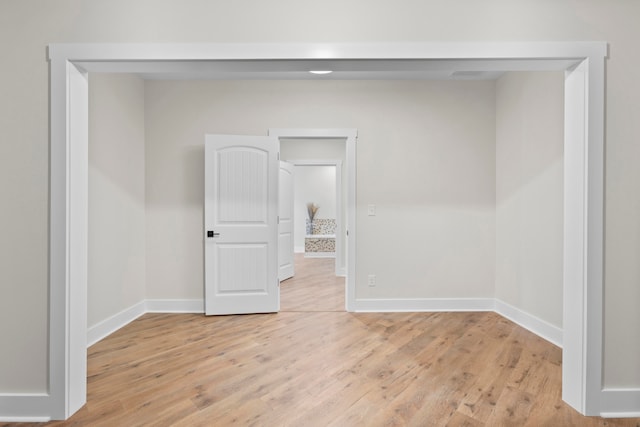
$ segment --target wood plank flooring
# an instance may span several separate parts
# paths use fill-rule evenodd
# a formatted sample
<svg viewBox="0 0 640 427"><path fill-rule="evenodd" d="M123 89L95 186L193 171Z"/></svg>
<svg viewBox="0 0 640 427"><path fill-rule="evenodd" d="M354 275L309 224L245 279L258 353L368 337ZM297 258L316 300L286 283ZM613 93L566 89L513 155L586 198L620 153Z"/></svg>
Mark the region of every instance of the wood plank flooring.
<svg viewBox="0 0 640 427"><path fill-rule="evenodd" d="M300 311L304 312L325 311L345 311L345 278L335 276L335 258L305 258L303 254L295 254L295 273L294 277L281 282L281 311Z"/></svg>
<svg viewBox="0 0 640 427"><path fill-rule="evenodd" d="M561 350L494 313L344 313L344 300L325 310L302 294L303 302L285 301L298 290L282 288L282 306L289 310L275 314L207 317L195 314L147 314L89 348L88 360L88 404L66 422L14 425L81 426L521 426L640 426L640 419L607 419L582 417L561 401ZM312 265L306 265L298 273L312 275ZM326 280L337 285L344 292L343 284L331 277Z"/></svg>

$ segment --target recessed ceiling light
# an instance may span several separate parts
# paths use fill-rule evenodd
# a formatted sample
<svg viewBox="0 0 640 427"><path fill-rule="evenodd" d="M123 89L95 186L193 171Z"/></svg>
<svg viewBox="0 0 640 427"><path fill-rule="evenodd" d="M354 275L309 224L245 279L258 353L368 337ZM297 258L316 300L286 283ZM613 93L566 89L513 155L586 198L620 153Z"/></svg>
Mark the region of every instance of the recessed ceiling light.
<svg viewBox="0 0 640 427"><path fill-rule="evenodd" d="M320 75L329 74L333 72L332 70L311 70L310 73Z"/></svg>

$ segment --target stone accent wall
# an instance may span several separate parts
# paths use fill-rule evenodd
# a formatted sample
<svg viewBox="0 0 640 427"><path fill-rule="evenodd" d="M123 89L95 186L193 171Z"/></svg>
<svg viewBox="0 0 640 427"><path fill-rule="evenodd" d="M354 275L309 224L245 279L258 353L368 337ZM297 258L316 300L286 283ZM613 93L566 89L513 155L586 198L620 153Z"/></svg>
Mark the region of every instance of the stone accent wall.
<svg viewBox="0 0 640 427"><path fill-rule="evenodd" d="M305 253L330 253L335 252L335 243L336 223L336 219L314 219L312 226L312 234L305 237ZM315 235L320 236L332 236L330 237L314 237ZM307 229L309 229L309 221L307 218Z"/></svg>
<svg viewBox="0 0 640 427"><path fill-rule="evenodd" d="M305 252L315 253L322 252L335 252L335 238L305 238Z"/></svg>
<svg viewBox="0 0 640 427"><path fill-rule="evenodd" d="M336 234L336 219L315 219L313 222L312 234L320 234L324 235L331 234ZM307 217L306 223L308 228L309 220Z"/></svg>

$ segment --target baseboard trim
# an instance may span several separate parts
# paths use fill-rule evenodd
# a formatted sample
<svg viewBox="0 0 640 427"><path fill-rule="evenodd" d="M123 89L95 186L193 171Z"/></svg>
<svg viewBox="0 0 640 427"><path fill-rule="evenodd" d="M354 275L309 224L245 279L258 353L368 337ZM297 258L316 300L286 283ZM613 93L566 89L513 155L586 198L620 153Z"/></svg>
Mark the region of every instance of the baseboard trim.
<svg viewBox="0 0 640 427"><path fill-rule="evenodd" d="M562 330L540 319L502 301L490 298L455 298L445 299L356 299L354 312L378 312L489 311L493 311L558 346L562 345ZM142 301L90 328L87 333L89 346L109 335L147 312L186 313L204 313L204 300L199 299L189 300L167 300L157 299ZM0 422L46 422L51 420L50 411L50 397L47 393L19 394L0 394ZM604 389L601 393L601 406L600 415L605 418L627 418L640 417L640 389Z"/></svg>
<svg viewBox="0 0 640 427"><path fill-rule="evenodd" d="M444 312L467 311L493 311L521 326L557 346L562 347L562 329L506 303L500 300L489 298L439 298L433 299L355 299L354 311L359 312L423 312L440 311Z"/></svg>
<svg viewBox="0 0 640 427"><path fill-rule="evenodd" d="M91 346L146 313L204 313L204 300L200 299L193 300L156 299L152 300L144 300L112 316L89 328L87 332L87 347Z"/></svg>
<svg viewBox="0 0 640 427"><path fill-rule="evenodd" d="M204 299L153 299L151 300L146 300L146 312L155 313L204 313Z"/></svg>
<svg viewBox="0 0 640 427"><path fill-rule="evenodd" d="M146 312L145 300L140 302L108 318L89 328L87 332L87 347L89 347L141 316Z"/></svg>
<svg viewBox="0 0 640 427"><path fill-rule="evenodd" d="M395 312L464 311L493 311L558 346L562 347L562 329L508 304L500 300L489 298L427 298L425 299L356 299L354 306L354 312ZM152 299L143 301L89 328L87 335L87 341L88 347L92 345L146 313L204 313L204 299Z"/></svg>
<svg viewBox="0 0 640 427"><path fill-rule="evenodd" d="M498 299L495 299L495 312L521 326L557 346L562 348L563 330L539 318L517 308Z"/></svg>
<svg viewBox="0 0 640 427"><path fill-rule="evenodd" d="M51 421L50 408L51 398L49 394L43 393L25 393L23 394L0 394L0 422L44 422Z"/></svg>
<svg viewBox="0 0 640 427"><path fill-rule="evenodd" d="M454 311L494 311L494 299L490 298L428 298L426 299L356 299L354 305L354 311L359 312L411 312Z"/></svg>
<svg viewBox="0 0 640 427"><path fill-rule="evenodd" d="M605 389L601 393L601 411L600 415L604 418L633 418L640 417L640 389Z"/></svg>
<svg viewBox="0 0 640 427"><path fill-rule="evenodd" d="M334 258L336 257L336 253L334 252L305 252L304 255L305 258Z"/></svg>

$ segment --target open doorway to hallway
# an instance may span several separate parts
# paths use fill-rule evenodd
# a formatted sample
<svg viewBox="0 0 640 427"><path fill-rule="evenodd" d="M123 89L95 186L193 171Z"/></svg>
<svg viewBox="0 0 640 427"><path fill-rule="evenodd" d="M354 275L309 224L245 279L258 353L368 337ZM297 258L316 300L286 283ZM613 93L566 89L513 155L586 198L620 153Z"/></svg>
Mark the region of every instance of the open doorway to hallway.
<svg viewBox="0 0 640 427"><path fill-rule="evenodd" d="M281 160L294 164L293 180L294 184L294 255L295 273L293 277L281 283L281 311L345 311L345 292L346 254L344 248L345 227L347 211L345 180L342 175L346 173L344 166L346 156L346 140L342 138L280 139ZM314 208L314 215L310 216L310 207Z"/></svg>
<svg viewBox="0 0 640 427"><path fill-rule="evenodd" d="M345 311L345 277L335 276L333 258L310 258L301 253L295 253L295 276L282 282L280 286L280 312L334 312Z"/></svg>

